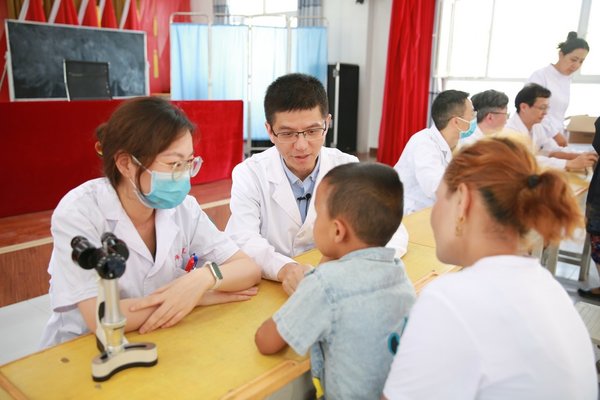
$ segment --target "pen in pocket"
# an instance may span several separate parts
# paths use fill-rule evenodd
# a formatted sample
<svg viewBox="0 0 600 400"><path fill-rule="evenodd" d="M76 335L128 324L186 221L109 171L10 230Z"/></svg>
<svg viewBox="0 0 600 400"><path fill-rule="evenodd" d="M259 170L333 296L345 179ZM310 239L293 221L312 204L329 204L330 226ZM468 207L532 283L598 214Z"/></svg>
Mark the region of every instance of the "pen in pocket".
<svg viewBox="0 0 600 400"><path fill-rule="evenodd" d="M192 253L186 265L185 270L186 272L190 272L193 268L194 269L197 264L198 260L198 256L195 255L195 253Z"/></svg>

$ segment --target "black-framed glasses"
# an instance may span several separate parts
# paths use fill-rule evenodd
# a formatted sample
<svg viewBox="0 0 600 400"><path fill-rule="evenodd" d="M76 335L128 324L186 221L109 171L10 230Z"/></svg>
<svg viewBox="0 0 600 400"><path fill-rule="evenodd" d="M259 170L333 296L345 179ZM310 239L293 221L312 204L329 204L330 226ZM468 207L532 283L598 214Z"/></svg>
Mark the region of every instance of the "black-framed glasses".
<svg viewBox="0 0 600 400"><path fill-rule="evenodd" d="M190 177L196 176L202 166L203 160L199 155L190 159L166 163L161 161L155 160L156 163L161 164L167 166L171 168L172 178L173 180L177 180L181 178L187 171ZM132 158L138 165L147 170L136 157L132 155Z"/></svg>
<svg viewBox="0 0 600 400"><path fill-rule="evenodd" d="M303 131L283 131L277 133L273 131L273 135L282 143L292 143L296 142L301 134L302 134L307 141L314 141L318 140L322 138L327 129L325 126L324 127L312 128L307 129Z"/></svg>

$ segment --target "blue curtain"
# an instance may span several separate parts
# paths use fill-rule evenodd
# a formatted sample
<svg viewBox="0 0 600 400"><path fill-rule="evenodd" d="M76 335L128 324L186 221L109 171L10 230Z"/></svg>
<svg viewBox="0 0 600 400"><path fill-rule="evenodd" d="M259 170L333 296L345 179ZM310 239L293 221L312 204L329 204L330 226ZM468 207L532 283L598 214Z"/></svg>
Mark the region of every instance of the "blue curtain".
<svg viewBox="0 0 600 400"><path fill-rule="evenodd" d="M208 26L203 24L173 23L170 28L171 76L171 96L173 100L202 99L208 99Z"/></svg>
<svg viewBox="0 0 600 400"><path fill-rule="evenodd" d="M327 31L325 27L299 27L292 30L292 47L291 51L292 59L292 71L305 73L317 77L327 88Z"/></svg>
<svg viewBox="0 0 600 400"><path fill-rule="evenodd" d="M263 102L265 91L269 84L278 77L287 73L288 51L287 28L253 26L251 30L247 26L211 25L211 87L209 92L208 55L209 27L204 24L176 23L171 25L171 96L173 100L210 99L216 100L239 99L244 100L244 115L250 117L250 127L247 126L248 120L244 119L244 138L248 138L248 131L252 140L269 140L264 126L265 120ZM327 78L327 32L325 27L304 27L291 29L290 72L300 72L316 76L325 86ZM249 72L252 80L249 89L248 80Z"/></svg>

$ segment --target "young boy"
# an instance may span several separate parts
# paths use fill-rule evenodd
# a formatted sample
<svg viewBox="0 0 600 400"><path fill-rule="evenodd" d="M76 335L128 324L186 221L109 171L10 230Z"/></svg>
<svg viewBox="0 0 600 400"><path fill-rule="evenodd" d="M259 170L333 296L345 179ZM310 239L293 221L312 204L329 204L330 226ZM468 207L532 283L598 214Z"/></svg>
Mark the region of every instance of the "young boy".
<svg viewBox="0 0 600 400"><path fill-rule="evenodd" d="M311 347L311 366L318 397L323 396L322 387L328 399L379 398L410 308L415 300L415 292L400 260L394 258L394 249L383 248L400 225L403 214L403 187L397 174L391 167L373 163L351 163L338 166L329 171L317 189L315 204L317 214L313 232L316 246L329 261L307 274L291 297L274 316L263 323L256 333L255 342L261 354L272 354L289 345L299 354L305 354Z"/></svg>

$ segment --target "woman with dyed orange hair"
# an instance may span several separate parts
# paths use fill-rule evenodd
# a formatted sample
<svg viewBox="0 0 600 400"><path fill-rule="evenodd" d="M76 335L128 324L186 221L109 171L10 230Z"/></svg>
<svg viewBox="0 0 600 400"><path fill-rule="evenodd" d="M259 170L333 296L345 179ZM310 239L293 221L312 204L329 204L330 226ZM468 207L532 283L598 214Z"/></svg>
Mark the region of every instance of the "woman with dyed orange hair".
<svg viewBox="0 0 600 400"><path fill-rule="evenodd" d="M438 399L442 398L579 399L597 399L598 390L592 345L585 327L566 292L537 259L519 254L521 240L528 231L535 230L548 242L557 242L582 224L582 215L567 183L559 171L540 171L534 158L524 146L505 138L480 140L458 153L448 166L437 193L431 216L438 259L443 262L465 267L462 271L440 277L423 290L412 311L384 389L385 398Z"/></svg>

